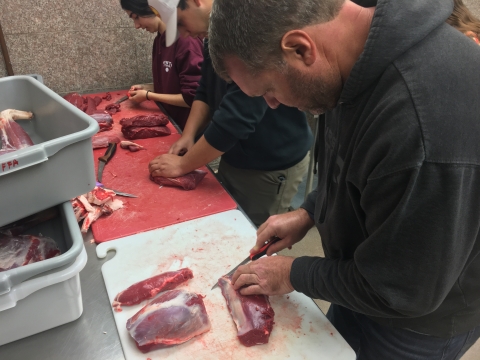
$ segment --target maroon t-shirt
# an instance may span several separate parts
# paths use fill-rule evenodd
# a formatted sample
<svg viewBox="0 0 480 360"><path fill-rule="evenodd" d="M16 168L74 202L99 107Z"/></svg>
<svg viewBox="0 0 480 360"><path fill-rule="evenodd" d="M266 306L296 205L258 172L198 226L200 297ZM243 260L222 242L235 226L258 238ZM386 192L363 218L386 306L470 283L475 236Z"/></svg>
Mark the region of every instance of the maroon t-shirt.
<svg viewBox="0 0 480 360"><path fill-rule="evenodd" d="M154 86L154 92L162 94L182 94L186 103L191 106L194 99L196 89L201 76L201 66L203 59L203 43L201 39L189 37L181 37L173 44L169 47L165 47L165 35L159 33L154 41L152 59L152 67ZM163 103L161 103L167 112L180 127L183 130L189 114L190 108L179 107Z"/></svg>

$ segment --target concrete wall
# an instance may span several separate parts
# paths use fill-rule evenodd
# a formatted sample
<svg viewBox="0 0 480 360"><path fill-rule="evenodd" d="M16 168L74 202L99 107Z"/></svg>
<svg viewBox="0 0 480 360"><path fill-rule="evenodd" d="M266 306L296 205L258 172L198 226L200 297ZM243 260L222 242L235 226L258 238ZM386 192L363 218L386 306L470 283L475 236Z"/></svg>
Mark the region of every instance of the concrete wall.
<svg viewBox="0 0 480 360"><path fill-rule="evenodd" d="M6 40L11 62L15 75L36 73L43 76L45 84L53 90L61 94L73 91L86 92L99 91L115 88L126 88L134 84L151 81L151 52L154 35L133 28L133 23L121 8L118 0L0 0L0 20ZM3 55L0 59L0 76L7 76Z"/></svg>
<svg viewBox="0 0 480 360"><path fill-rule="evenodd" d="M121 8L118 0L0 0L0 21L5 35L10 57L15 74L24 74L37 73L44 77L45 84L55 91L62 94L72 91L87 92L126 88L133 84L151 81L151 48L154 35L133 28L133 23ZM480 18L480 0L464 0L465 4ZM0 57L0 78L7 75L3 57Z"/></svg>

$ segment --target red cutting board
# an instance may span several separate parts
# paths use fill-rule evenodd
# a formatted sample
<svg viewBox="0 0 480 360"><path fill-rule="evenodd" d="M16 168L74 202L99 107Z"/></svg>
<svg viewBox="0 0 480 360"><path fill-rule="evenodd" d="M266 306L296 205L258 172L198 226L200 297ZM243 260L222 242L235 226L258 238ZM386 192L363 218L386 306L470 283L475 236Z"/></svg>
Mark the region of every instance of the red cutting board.
<svg viewBox="0 0 480 360"><path fill-rule="evenodd" d="M118 136L123 140L125 140L121 132L121 128L119 121L123 118L129 118L138 115L146 115L154 113L162 114L163 113L153 101L145 101L141 103L136 103L130 100L127 100L120 103L120 112L118 112L112 116L114 122L114 126L112 130L100 133L103 134L114 134ZM128 90L110 91L112 99L108 101L103 99L101 103L97 106L97 110L104 110L106 105L111 104L128 94ZM95 97L96 96L103 97L108 93L104 92L103 93L89 94L85 94L85 96ZM166 126L174 133L179 133L175 126L170 123Z"/></svg>
<svg viewBox="0 0 480 360"><path fill-rule="evenodd" d="M237 208L237 204L225 190L212 173L205 166L200 169L207 171L207 175L194 190L186 191L180 188L160 186L149 179L148 164L154 157L167 152L171 145L182 136L177 133L173 133L174 127L169 123L172 133L168 136L146 139L134 140L147 149L134 152L122 149L118 146L115 155L105 166L103 173L102 182L105 187L137 195L139 198L116 197L123 201L124 205L122 209L115 211L111 216L103 216L91 225L95 241L99 243L143 232ZM120 139L124 141L118 122L120 118L161 111L156 107L151 109L149 102L145 102L139 105L123 104L132 102L128 100L121 104L121 112L114 115L114 129L107 133L115 133ZM98 158L104 154L106 149L94 149L95 168L98 169ZM105 100L96 108L102 108L102 104L109 104ZM118 92L111 92L112 96ZM124 91L117 98L123 96Z"/></svg>

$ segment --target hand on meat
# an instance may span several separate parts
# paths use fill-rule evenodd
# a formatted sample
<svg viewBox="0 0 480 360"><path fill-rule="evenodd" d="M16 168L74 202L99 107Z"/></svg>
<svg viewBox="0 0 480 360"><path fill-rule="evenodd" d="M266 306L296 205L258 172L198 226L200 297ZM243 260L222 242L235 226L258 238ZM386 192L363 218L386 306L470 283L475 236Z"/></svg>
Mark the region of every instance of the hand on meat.
<svg viewBox="0 0 480 360"><path fill-rule="evenodd" d="M251 253L256 252L268 241L275 236L282 239L269 247L266 254L269 256L285 248L291 248L296 243L303 239L309 229L313 227L314 224L305 209L301 208L297 210L283 214L271 216L258 228L256 245L250 250Z"/></svg>
<svg viewBox="0 0 480 360"><path fill-rule="evenodd" d="M232 282L234 289L239 291L242 295L264 294L269 296L272 295L280 295L292 292L294 289L290 281L290 272L294 258L283 256L273 256L259 259L239 267L232 277Z"/></svg>
<svg viewBox="0 0 480 360"><path fill-rule="evenodd" d="M168 152L170 154L181 155L181 156L188 152L193 146L194 144L194 138L189 137L184 134L184 135L171 146Z"/></svg>
<svg viewBox="0 0 480 360"><path fill-rule="evenodd" d="M160 176L167 177L178 177L185 174L187 172L183 167L183 157L175 155L169 154L163 154L153 159L149 164L149 171L152 177Z"/></svg>
<svg viewBox="0 0 480 360"><path fill-rule="evenodd" d="M145 90L130 90L128 93L130 100L135 101L133 102L139 103L143 102L147 100L146 95L147 91Z"/></svg>

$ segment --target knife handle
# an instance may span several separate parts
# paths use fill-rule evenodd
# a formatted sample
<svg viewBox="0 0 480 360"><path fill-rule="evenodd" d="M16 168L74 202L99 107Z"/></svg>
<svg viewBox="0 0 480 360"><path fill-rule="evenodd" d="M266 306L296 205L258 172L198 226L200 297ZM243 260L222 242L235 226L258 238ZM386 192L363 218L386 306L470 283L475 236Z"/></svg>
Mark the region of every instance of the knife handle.
<svg viewBox="0 0 480 360"><path fill-rule="evenodd" d="M106 151L104 155L98 158L99 161L103 161L106 164L112 158L116 151L117 144L116 143L110 142Z"/></svg>
<svg viewBox="0 0 480 360"><path fill-rule="evenodd" d="M270 240L270 241L265 244L262 248L260 248L258 252L250 255L250 259L253 261L258 259L266 254L268 248L272 245L282 239L278 238L280 237L273 236Z"/></svg>

